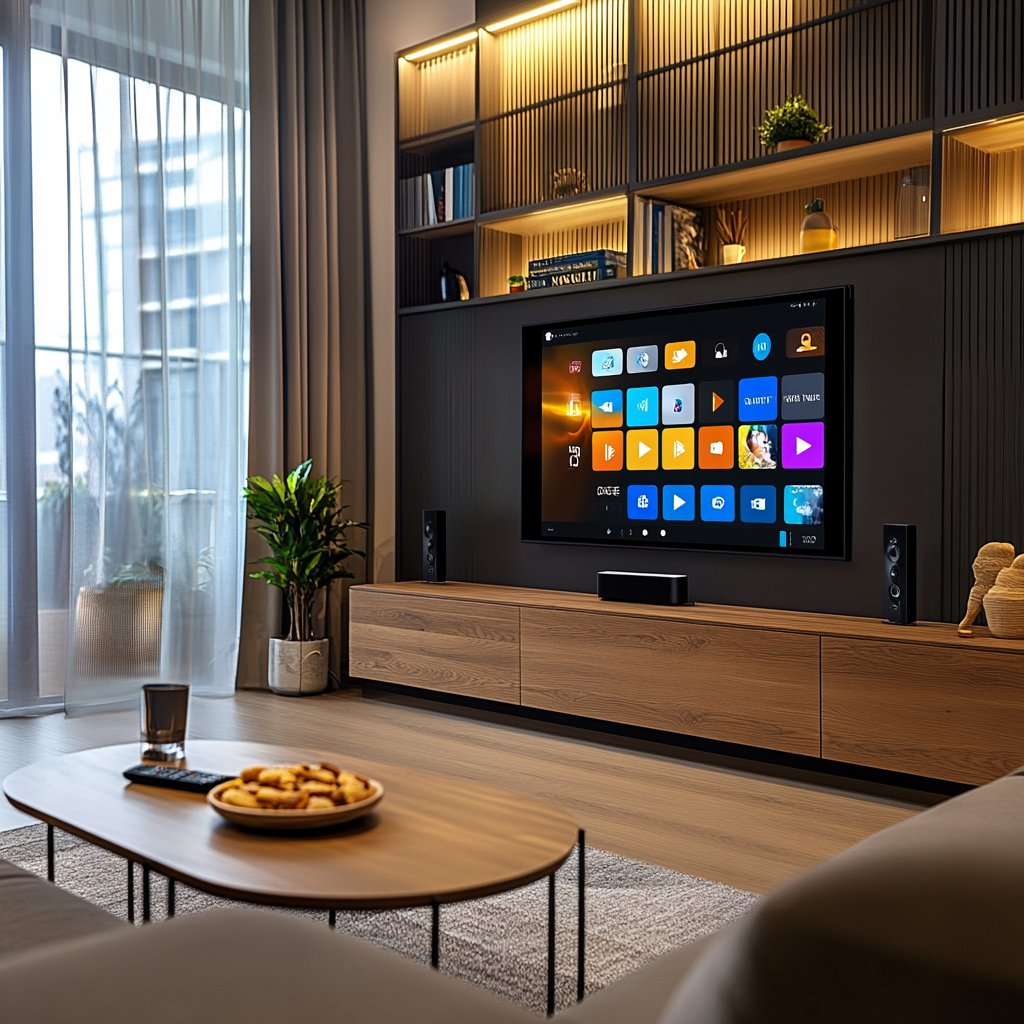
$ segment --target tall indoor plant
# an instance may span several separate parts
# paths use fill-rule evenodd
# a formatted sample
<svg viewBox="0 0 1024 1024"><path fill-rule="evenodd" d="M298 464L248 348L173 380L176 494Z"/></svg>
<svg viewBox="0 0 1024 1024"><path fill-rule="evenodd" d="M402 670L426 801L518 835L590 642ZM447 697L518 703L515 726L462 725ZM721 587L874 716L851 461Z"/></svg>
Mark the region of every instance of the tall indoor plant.
<svg viewBox="0 0 1024 1024"><path fill-rule="evenodd" d="M338 505L342 482L335 483L324 476L310 479L312 460L306 460L283 480L275 474L272 483L259 476L250 477L244 493L248 504L247 516L256 522L255 529L270 546L271 556L261 560L269 568L250 574L252 578L259 578L284 591L289 612L289 632L286 638L271 638L268 671L270 688L277 693L294 696L321 692L327 686L328 639L317 639L313 630L313 607L320 592L336 579L354 577L354 572L345 562L353 555L365 557L364 552L350 549L345 531L366 525L343 517L348 506Z"/></svg>

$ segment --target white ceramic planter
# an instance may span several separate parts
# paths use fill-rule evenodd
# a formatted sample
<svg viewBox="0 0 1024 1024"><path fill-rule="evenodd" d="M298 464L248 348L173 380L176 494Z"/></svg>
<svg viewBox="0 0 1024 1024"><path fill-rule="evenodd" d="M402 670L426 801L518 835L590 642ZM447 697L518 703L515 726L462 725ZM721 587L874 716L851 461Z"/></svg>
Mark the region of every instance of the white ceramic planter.
<svg viewBox="0 0 1024 1024"><path fill-rule="evenodd" d="M292 641L272 637L269 642L268 681L270 689L276 694L288 696L301 696L321 693L326 689L328 681L328 659L329 639L309 641Z"/></svg>

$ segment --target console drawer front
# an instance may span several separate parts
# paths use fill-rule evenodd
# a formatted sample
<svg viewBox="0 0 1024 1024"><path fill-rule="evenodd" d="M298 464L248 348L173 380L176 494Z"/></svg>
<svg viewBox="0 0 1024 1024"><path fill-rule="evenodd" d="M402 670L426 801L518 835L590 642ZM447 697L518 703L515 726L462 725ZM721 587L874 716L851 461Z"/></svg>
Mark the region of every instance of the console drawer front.
<svg viewBox="0 0 1024 1024"><path fill-rule="evenodd" d="M831 637L822 637L822 757L947 780L976 784L991 781L1024 763L1024 656L948 647Z"/></svg>
<svg viewBox="0 0 1024 1024"><path fill-rule="evenodd" d="M598 719L813 756L820 753L819 637L812 635L618 615L523 608L521 615L522 705Z"/></svg>
<svg viewBox="0 0 1024 1024"><path fill-rule="evenodd" d="M350 593L350 672L351 676L518 704L520 699L519 656L519 608L514 606L386 594L353 589Z"/></svg>

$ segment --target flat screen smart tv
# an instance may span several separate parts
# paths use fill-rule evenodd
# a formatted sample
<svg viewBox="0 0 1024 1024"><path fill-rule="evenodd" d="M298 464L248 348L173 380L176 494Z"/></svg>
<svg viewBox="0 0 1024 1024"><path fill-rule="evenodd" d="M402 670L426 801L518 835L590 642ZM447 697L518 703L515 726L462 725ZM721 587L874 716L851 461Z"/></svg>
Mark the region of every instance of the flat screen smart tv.
<svg viewBox="0 0 1024 1024"><path fill-rule="evenodd" d="M525 540L769 553L834 558L847 558L848 520L852 295L849 288L832 289L534 325L523 329L523 536Z"/></svg>

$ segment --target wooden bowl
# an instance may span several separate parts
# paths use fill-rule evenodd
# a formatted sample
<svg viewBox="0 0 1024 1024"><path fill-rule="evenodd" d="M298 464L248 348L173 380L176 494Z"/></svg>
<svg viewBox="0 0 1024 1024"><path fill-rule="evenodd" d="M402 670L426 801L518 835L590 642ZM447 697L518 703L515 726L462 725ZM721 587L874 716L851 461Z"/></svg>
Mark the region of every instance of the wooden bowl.
<svg viewBox="0 0 1024 1024"><path fill-rule="evenodd" d="M380 802L384 795L384 786L375 780L368 778L372 790L371 795L360 801L328 808L298 809L247 808L223 803L218 795L238 780L232 780L218 785L208 793L207 799L212 808L225 819L243 828L270 830L297 830L322 828L352 820L367 814Z"/></svg>

